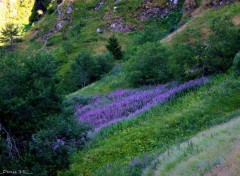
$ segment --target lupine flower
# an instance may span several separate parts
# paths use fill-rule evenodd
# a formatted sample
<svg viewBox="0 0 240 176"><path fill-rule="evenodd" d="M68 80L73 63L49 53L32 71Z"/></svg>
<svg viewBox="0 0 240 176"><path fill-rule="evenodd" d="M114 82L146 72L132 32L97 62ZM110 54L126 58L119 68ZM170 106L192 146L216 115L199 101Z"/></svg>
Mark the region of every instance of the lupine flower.
<svg viewBox="0 0 240 176"><path fill-rule="evenodd" d="M208 79L203 77L202 79L194 80L178 85L175 82L163 85L146 88L147 87L140 89L136 89L118 90L109 94L100 96L93 97L90 101L90 104L84 106L82 105L75 105L76 111L76 115L81 121L91 123L95 128L95 130L99 130L104 127L112 124L122 120L129 119L136 116L154 106L164 103L175 96L179 92L194 87L204 84Z"/></svg>

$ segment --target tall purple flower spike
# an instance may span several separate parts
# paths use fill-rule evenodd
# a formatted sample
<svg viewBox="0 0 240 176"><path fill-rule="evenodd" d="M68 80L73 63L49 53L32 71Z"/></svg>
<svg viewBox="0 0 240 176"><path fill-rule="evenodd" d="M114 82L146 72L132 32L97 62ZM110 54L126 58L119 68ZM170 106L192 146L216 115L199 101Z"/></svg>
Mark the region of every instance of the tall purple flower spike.
<svg viewBox="0 0 240 176"><path fill-rule="evenodd" d="M96 131L97 131L105 127L123 120L129 119L136 116L154 106L164 103L175 96L177 93L187 89L202 85L208 81L208 78L203 77L199 79L190 81L179 85L175 83L171 83L163 85L158 86L154 86L146 88L136 89L118 90L112 93L102 96L97 96L92 99L90 104L84 106L80 105L76 105L76 112L75 114L81 121L89 123L93 125Z"/></svg>

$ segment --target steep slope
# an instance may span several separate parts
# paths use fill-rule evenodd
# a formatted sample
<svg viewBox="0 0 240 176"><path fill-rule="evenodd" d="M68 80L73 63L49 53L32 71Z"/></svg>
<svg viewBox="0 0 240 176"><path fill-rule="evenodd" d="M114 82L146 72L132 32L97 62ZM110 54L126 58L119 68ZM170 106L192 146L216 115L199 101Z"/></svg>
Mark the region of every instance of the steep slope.
<svg viewBox="0 0 240 176"><path fill-rule="evenodd" d="M164 45L168 48L175 50L172 46L183 45L187 45L191 48L199 48L199 52L204 53L206 50L200 48L197 42L208 45L206 39L209 35L213 34L211 30L212 24L216 23L216 19L224 19L223 21L226 25L233 24L235 29L239 30L238 18L240 15L239 13L240 5L238 2L236 4L217 9L217 10L214 9L206 11L206 12L195 17L191 19L182 27L178 31L174 32L170 36L158 41ZM128 77L127 73L124 69L120 69L119 72L112 74L108 75L101 80L94 83L68 96L69 97L81 95L88 95L100 93L106 93L114 90L118 88L126 88L132 85L127 81L126 81ZM131 66L133 63L127 61L127 66ZM200 53L200 55L195 55L195 57L202 57ZM175 62L179 62L176 58ZM182 57L180 55L176 57ZM190 70L191 73L194 70Z"/></svg>
<svg viewBox="0 0 240 176"><path fill-rule="evenodd" d="M127 121L120 122L117 124L104 129L101 131L94 137L95 139L86 149L79 153L73 154L72 158L74 162L73 163L70 171L62 174L63 175L127 175L131 173L134 174L139 175L146 166L151 163L151 158L155 158L160 153L167 149L171 145L181 141L181 140L188 139L197 132L207 128L212 125L225 121L231 118L235 111L239 109L239 78L223 75L212 80L211 83L196 91L193 91L175 100L160 106L153 108L134 119Z"/></svg>

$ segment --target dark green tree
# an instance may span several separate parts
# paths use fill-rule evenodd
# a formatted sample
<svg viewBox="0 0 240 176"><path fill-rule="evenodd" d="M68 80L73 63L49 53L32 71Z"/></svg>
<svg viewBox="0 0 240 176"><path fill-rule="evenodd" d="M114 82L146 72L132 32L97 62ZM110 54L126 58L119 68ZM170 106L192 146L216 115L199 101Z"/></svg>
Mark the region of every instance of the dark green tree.
<svg viewBox="0 0 240 176"><path fill-rule="evenodd" d="M107 43L106 47L111 54L113 54L114 58L114 59L119 60L121 60L123 56L122 49L122 48L117 39L114 35L112 36L108 39L108 45Z"/></svg>
<svg viewBox="0 0 240 176"><path fill-rule="evenodd" d="M60 98L55 90L55 77L56 66L51 56L47 54L37 54L37 55L28 57L24 56L22 57L14 53L0 56L0 68L1 72L0 77L0 85L1 89L0 94L0 126L8 131L11 137L16 139L20 142L18 145L22 147L22 141L30 140L31 134L41 128L44 120L49 114L53 114L59 111Z"/></svg>
<svg viewBox="0 0 240 176"><path fill-rule="evenodd" d="M73 83L75 85L79 88L84 87L89 83L95 80L96 63L94 59L89 53L85 52L81 54L76 58L71 66L71 72L70 76Z"/></svg>
<svg viewBox="0 0 240 176"><path fill-rule="evenodd" d="M19 27L14 25L15 24L10 23L8 24L6 24L5 28L2 29L0 38L0 42L6 43L10 43L11 48L13 45L14 40L18 35L19 37Z"/></svg>

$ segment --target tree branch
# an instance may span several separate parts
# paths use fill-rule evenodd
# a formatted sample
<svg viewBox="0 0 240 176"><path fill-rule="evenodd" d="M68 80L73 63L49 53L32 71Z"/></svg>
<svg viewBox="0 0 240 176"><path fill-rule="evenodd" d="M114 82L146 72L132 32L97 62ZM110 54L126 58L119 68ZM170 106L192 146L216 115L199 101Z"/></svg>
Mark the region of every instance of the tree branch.
<svg viewBox="0 0 240 176"><path fill-rule="evenodd" d="M15 156L20 157L19 152L17 148L16 143L12 136L10 134L2 124L1 122L0 125L0 133L1 131L6 134L6 138L5 140L8 152L9 157L12 158Z"/></svg>

